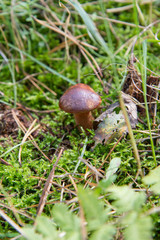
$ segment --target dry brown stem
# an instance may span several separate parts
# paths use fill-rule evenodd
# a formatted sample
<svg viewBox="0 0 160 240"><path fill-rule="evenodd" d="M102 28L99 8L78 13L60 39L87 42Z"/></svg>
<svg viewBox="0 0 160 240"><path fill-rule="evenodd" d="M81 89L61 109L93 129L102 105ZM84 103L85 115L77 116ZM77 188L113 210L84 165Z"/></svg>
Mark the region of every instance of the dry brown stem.
<svg viewBox="0 0 160 240"><path fill-rule="evenodd" d="M52 181L54 177L55 169L59 161L64 149L62 147L58 155L56 162L55 162L51 171L48 178L46 183L45 184L42 194L42 196L41 196L37 210L37 215L41 215L41 214L43 211L47 198L48 195L51 187L52 185Z"/></svg>

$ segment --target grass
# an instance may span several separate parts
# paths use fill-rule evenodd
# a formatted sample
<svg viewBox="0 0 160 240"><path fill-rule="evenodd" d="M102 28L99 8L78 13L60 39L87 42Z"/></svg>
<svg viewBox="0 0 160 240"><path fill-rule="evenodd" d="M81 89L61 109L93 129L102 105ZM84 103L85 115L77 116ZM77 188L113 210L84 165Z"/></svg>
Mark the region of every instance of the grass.
<svg viewBox="0 0 160 240"><path fill-rule="evenodd" d="M147 102L147 88L146 83L147 85L146 81L147 83L147 70L146 72L147 64L147 45L145 41L143 43L143 50L144 66L144 71L142 83L144 96L145 106L146 111L147 121L150 137L151 144L153 157L155 163L155 167L157 166L156 157L155 153L153 140L151 132L151 126L149 116L149 112Z"/></svg>
<svg viewBox="0 0 160 240"><path fill-rule="evenodd" d="M158 30L160 26L158 10L160 6L158 1L139 2L133 1L127 3L123 1L83 1L67 0L60 3L34 0L10 2L5 0L0 2L0 33L0 80L0 156L1 160L0 175L0 239L12 239L20 234L26 239L50 239L46 232L52 231L51 236L55 234L55 239L59 239L60 234L67 233L61 239L104 239L103 232L105 232L109 239L132 239L136 231L141 233L137 239L159 239L159 192L154 185L159 186L158 169L160 158L159 135L160 113L159 101L157 101L157 113L152 116L147 94L147 77L151 75L155 77L160 76L159 63L159 35ZM146 114L137 113L142 122L138 122L136 129L130 129L130 135L133 139L131 144L129 135L125 135L119 142L117 138L106 144L98 144L93 150L94 140L94 130L90 131L90 135L86 137L85 132L79 132L75 125L73 116L60 110L58 104L60 97L68 87L80 82L90 85L102 97L102 108L94 113L96 118L113 103L118 100L118 96L128 72L128 62L134 54L137 60L134 64L135 68L142 77L145 110ZM44 187L51 177L52 184L46 193L46 203L43 199L42 217L37 218L37 210ZM115 166L115 173L107 172L110 166ZM29 132L37 125L38 129L31 136ZM43 221L47 221L49 227L45 229ZM120 165L116 166L116 158L120 159ZM63 221L63 210L66 214L66 221ZM137 174L137 169L142 170L142 175ZM38 120L32 125L34 118ZM136 151L136 158L134 154L133 147ZM64 202L62 206L56 204ZM74 224L67 225L67 221ZM21 167L18 163L21 158ZM87 221L88 225L82 224Z"/></svg>

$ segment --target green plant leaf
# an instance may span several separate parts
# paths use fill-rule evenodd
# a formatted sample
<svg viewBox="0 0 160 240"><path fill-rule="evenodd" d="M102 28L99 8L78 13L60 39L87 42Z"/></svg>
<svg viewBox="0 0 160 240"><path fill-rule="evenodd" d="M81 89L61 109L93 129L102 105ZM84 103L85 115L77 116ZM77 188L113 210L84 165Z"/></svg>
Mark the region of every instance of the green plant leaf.
<svg viewBox="0 0 160 240"><path fill-rule="evenodd" d="M108 192L111 192L110 198L115 201L111 204L117 209L118 212L126 212L131 210L135 210L138 211L141 207L143 203L144 203L146 198L145 193L141 192L136 192L132 189L127 186L112 186L107 189Z"/></svg>
<svg viewBox="0 0 160 240"><path fill-rule="evenodd" d="M113 181L114 183L117 177L115 174L111 176L110 175L109 179L103 179L99 182L97 190L98 189L100 189L100 191L105 192L107 191L108 187L110 187L113 183Z"/></svg>
<svg viewBox="0 0 160 240"><path fill-rule="evenodd" d="M152 234L152 222L150 217L149 216L145 217L142 217L135 213L134 213L132 217L132 223L130 218L130 223L126 222L127 225L129 225L125 228L124 233L125 240L151 240Z"/></svg>
<svg viewBox="0 0 160 240"><path fill-rule="evenodd" d="M52 214L53 218L56 223L57 224L58 224L63 231L74 233L72 232L80 232L80 219L74 214L70 211L68 209L66 205L62 204L57 204L53 207Z"/></svg>
<svg viewBox="0 0 160 240"><path fill-rule="evenodd" d="M89 230L94 230L98 229L101 225L105 223L108 217L107 214L107 210L104 209L104 204L99 199L98 201L98 196L93 191L89 190L85 190L80 187L78 189L78 194L80 202L85 214L87 222L88 222L87 226Z"/></svg>
<svg viewBox="0 0 160 240"><path fill-rule="evenodd" d="M31 227L24 227L23 230L27 238L28 239L26 240L38 240L36 239L40 240L43 240L43 236L42 238L41 234L36 233L34 228L32 227L34 226L29 226ZM26 239L26 238L21 237L23 238L20 239Z"/></svg>
<svg viewBox="0 0 160 240"><path fill-rule="evenodd" d="M45 239L47 238L47 239L51 238L49 239L57 239L58 235L55 225L48 217L43 216L39 216L37 219L36 224L36 231L42 234Z"/></svg>
<svg viewBox="0 0 160 240"><path fill-rule="evenodd" d="M100 228L91 235L90 240L97 240L95 239L102 240L112 240L114 235L116 231L114 226L110 224L106 224L101 226L100 227Z"/></svg>
<svg viewBox="0 0 160 240"><path fill-rule="evenodd" d="M66 236L63 238L66 240L81 240L82 239L80 231L74 232L76 231L72 232L67 233L69 232L67 232Z"/></svg>
<svg viewBox="0 0 160 240"><path fill-rule="evenodd" d="M120 165L121 161L121 159L119 158L113 158L110 162L109 166L106 172L106 179L108 180L118 169Z"/></svg>
<svg viewBox="0 0 160 240"><path fill-rule="evenodd" d="M150 189L156 194L160 194L160 166L156 168L152 170L151 170L149 174L143 178L143 182L146 184L151 186Z"/></svg>
<svg viewBox="0 0 160 240"><path fill-rule="evenodd" d="M48 217L44 216L39 216L36 220L36 224L33 228L33 226L28 227L24 227L23 229L27 237L27 240L46 240L56 240L61 239L58 237L58 233L59 233L56 229L55 225Z"/></svg>

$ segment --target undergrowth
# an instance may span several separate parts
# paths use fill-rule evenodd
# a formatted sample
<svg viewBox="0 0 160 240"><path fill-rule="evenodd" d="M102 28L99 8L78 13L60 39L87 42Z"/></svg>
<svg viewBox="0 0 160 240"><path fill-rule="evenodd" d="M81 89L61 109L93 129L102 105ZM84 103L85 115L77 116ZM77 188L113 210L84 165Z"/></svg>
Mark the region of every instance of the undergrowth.
<svg viewBox="0 0 160 240"><path fill-rule="evenodd" d="M160 59L159 55L160 45L158 30L160 26L159 17L160 1L105 1L101 0L97 1L70 0L62 1L0 1L0 132L0 239L88 239L113 239L140 240L159 239L159 214L160 210L159 201L159 171L160 151L159 138L160 110L159 99L155 100L157 109L156 113L151 112L148 101L145 96L147 76L159 77L160 71ZM94 130L90 130L90 135L86 136L85 132L79 132L72 115L59 110L59 99L67 88L76 83L84 83L89 85L101 96L102 102L101 108L93 112L95 119L112 104L118 101L118 96L122 88L128 72L127 66L134 55L134 68L142 77L145 102L145 110L149 108L148 115L138 110L139 121L136 128L132 130L141 163L142 175L137 172L138 168L130 136L126 134L120 141L114 139L106 144L98 144L94 147ZM55 167L53 178L42 212L37 212L43 191L53 167ZM39 124L38 128L24 140L26 133L35 118L37 120L30 130ZM158 88L153 81L153 87ZM58 164L54 165L58 158Z"/></svg>

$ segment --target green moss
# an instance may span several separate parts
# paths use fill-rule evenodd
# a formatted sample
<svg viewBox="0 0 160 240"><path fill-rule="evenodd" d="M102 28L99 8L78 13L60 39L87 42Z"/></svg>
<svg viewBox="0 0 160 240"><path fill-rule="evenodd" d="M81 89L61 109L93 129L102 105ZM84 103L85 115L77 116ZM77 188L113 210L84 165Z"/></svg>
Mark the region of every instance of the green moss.
<svg viewBox="0 0 160 240"><path fill-rule="evenodd" d="M90 85L95 91L101 95L103 108L93 113L96 117L112 103L118 101L117 89L117 81L120 85L126 72L128 61L130 57L130 51L126 54L131 45L126 45L112 58L106 54L103 48L88 33L87 27L81 28L84 22L78 13L65 3L67 8L70 12L70 25L66 26L68 12L57 3L52 3L50 12L37 1L18 2L14 7L15 24L17 33L13 27L13 19L11 22L11 6L9 1L3 1L3 12L0 16L3 30L0 35L1 48L0 65L0 101L5 102L9 107L13 108L15 96L13 76L15 76L16 86L17 102L32 110L27 110L30 117L37 119L40 124L39 134L34 139L38 146L52 162L48 161L28 138L22 147L22 167L18 163L20 145L25 134L20 129L16 135L13 128L13 134L0 136L0 157L11 165L0 164L0 171L2 202L8 206L13 205L16 209L25 211L35 218L38 204L46 181L61 148L65 149L56 168L54 182L47 200L49 204L45 206L44 213L50 215L52 203L63 201L72 200L76 194L75 187L80 183L86 187L95 186L98 180L93 172L82 161L74 175L75 168L81 156L100 172L105 175L110 162L115 157L121 158L121 163L116 173L114 183L119 186L128 184L140 190L146 188L137 174L137 162L135 158L128 134L120 141L113 151L110 151L116 143L117 139L105 145L99 144L92 150L93 143L94 129L86 142L86 133L80 133L76 127L73 115L60 110L58 105L60 97L71 84L60 77L51 73L41 65L13 49L8 43L12 44L64 76L76 83L80 82ZM106 89L106 93L101 83L80 49L76 44L60 47L62 43L70 39L46 27L41 23L36 22L35 18L46 22L48 18L52 21L48 24L56 24L59 31L69 30L74 37L83 36L78 41L92 56L102 70L102 81ZM154 166L150 141L147 133L136 130L149 130L145 124L138 124L134 135L140 155L142 170L145 176ZM119 23L111 23L115 33L111 32L111 39L114 53L123 46L126 42L137 34L137 28ZM90 14L97 28L107 45L108 41L106 22L95 17L102 16L100 1L95 2L91 1L88 2L81 0L85 11ZM147 41L147 68L159 75L159 45L153 41ZM135 45L134 54L142 64L143 59L142 48L142 42L145 38L153 40L159 26L158 23L151 28L153 34L147 30ZM133 14L133 9L116 13L107 13L106 17L130 23L136 23ZM159 200L155 195L148 196L147 201L144 205L144 212L155 206L159 206ZM6 233L10 236L14 237L15 232L6 221L1 220L0 233ZM126 4L109 1L104 3L104 9L122 7ZM139 5L147 25L148 23L149 5ZM154 237L158 240L158 215L153 213L152 218L155 224ZM153 2L153 18L155 22L159 16L156 6ZM18 213L23 222L33 224L33 220ZM155 147L158 165L160 161L159 146L155 140ZM7 207L3 207L6 213L16 222L14 214ZM78 202L70 204L78 213ZM160 106L157 106L157 123L160 123L159 114ZM85 43L97 47L97 51L85 46ZM57 16L64 25L60 26L54 16ZM28 78L34 76L37 86ZM135 63L137 69L141 70L141 64ZM109 153L109 157L101 168L101 165ZM95 64L91 63L97 71ZM46 85L49 89L45 88L42 84ZM145 121L145 117L139 116ZM68 175L72 176L73 182ZM0 109L2 115L4 110ZM111 222L115 219L111 217ZM93 60L88 56L89 60Z"/></svg>

